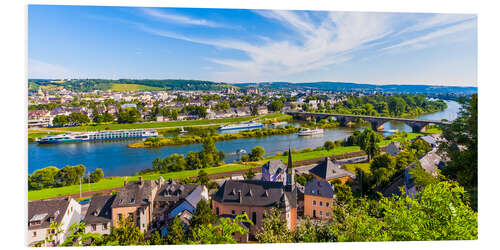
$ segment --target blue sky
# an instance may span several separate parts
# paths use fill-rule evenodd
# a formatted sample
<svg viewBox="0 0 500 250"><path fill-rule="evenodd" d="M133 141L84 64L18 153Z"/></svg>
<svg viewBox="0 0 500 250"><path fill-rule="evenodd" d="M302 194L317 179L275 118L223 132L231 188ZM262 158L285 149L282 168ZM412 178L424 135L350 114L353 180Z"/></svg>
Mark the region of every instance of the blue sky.
<svg viewBox="0 0 500 250"><path fill-rule="evenodd" d="M28 69L30 78L99 78L116 79L120 78L149 79L200 79L235 83L240 82L282 81L299 82L322 81L336 81L383 84L424 84L466 86L477 86L477 16L465 14L433 14L262 10L201 9L118 7L68 6L29 5L28 10Z"/></svg>

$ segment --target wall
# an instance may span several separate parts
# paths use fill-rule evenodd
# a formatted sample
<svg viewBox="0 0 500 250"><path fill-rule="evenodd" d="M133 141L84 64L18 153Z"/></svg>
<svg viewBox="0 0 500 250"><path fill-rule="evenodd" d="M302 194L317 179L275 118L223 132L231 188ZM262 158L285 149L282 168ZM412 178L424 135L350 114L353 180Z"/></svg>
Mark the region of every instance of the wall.
<svg viewBox="0 0 500 250"><path fill-rule="evenodd" d="M313 218L313 212L315 209L316 213L316 218L320 218L325 219L331 217L331 209L333 198L329 198L325 197L309 195L304 195L304 215ZM316 201L316 205L313 205L313 201ZM328 202L329 206L327 208L326 204ZM320 201L322 202L322 206L320 206ZM320 210L322 213L322 215L320 215ZM329 216L327 218L327 212Z"/></svg>

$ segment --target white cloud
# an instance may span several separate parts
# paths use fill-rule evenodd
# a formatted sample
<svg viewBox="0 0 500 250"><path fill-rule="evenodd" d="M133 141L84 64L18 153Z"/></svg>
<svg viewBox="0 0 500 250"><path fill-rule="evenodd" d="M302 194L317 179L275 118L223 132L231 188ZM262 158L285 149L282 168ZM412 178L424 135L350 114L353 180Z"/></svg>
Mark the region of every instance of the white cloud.
<svg viewBox="0 0 500 250"><path fill-rule="evenodd" d="M214 22L203 19L198 19L182 15L176 14L168 13L155 9L147 8L143 8L142 11L147 15L163 21L172 22L181 24L192 25L203 26L215 28L219 28L228 27L228 26Z"/></svg>
<svg viewBox="0 0 500 250"><path fill-rule="evenodd" d="M64 67L30 58L28 62L28 66L29 78L63 78L72 77L72 75L71 71Z"/></svg>
<svg viewBox="0 0 500 250"><path fill-rule="evenodd" d="M461 23L454 25L425 34L409 40L404 41L400 43L384 48L384 50L406 47L411 47L424 48L428 45L430 41L455 33L475 28L476 26L475 21L466 21Z"/></svg>
<svg viewBox="0 0 500 250"><path fill-rule="evenodd" d="M258 45L249 42L222 38L216 39L198 38L179 34L166 30L153 29L144 25L138 25L142 30L157 35L221 48L242 51L247 55L246 59L208 58L212 62L227 67L227 70L213 73L217 80L233 82L244 81L269 81L290 80L290 75L316 70L323 70L334 65L343 63L352 59L355 53L365 49L380 49L384 50L414 46L424 47L436 39L464 30L475 27L475 19L470 15L416 15L411 25L401 28L401 16L389 13L335 12L303 12L276 10L254 11L264 17L278 22L284 27L297 34L294 38L297 42L289 40L275 40L257 35L263 43Z"/></svg>

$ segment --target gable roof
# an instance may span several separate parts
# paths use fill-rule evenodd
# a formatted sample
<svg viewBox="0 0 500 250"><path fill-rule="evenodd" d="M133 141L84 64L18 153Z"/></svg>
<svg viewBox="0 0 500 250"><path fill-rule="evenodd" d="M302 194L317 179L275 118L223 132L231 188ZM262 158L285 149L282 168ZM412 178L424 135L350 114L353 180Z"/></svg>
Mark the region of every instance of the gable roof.
<svg viewBox="0 0 500 250"><path fill-rule="evenodd" d="M287 166L280 160L271 160L269 161L263 165L263 168L267 169L270 173L276 173L276 171L281 171L284 173Z"/></svg>
<svg viewBox="0 0 500 250"><path fill-rule="evenodd" d="M213 200L222 203L237 204L247 206L274 206L278 203L284 203L287 199L292 207L296 207L296 188L291 192L285 192L283 184L280 182L276 182L256 180L226 180L224 183L212 197Z"/></svg>
<svg viewBox="0 0 500 250"><path fill-rule="evenodd" d="M421 139L426 142L432 146L436 144L437 141L436 140L433 136L427 135L426 136L422 136L418 138Z"/></svg>
<svg viewBox="0 0 500 250"><path fill-rule="evenodd" d="M306 183L304 194L307 195L321 196L322 197L333 198L334 194L334 187L328 182L324 180L318 180L314 178L312 179Z"/></svg>
<svg viewBox="0 0 500 250"><path fill-rule="evenodd" d="M67 208L71 200L72 199L59 199L55 200L50 200L32 201L28 202L28 227L31 231L33 229L48 228L51 222L61 223L62 219L66 213ZM35 222L39 221L39 223Z"/></svg>
<svg viewBox="0 0 500 250"><path fill-rule="evenodd" d="M117 195L104 195L100 196L94 196L90 202L89 207L85 216L83 220L86 224L105 223L110 222L112 217L111 204L112 206L113 202Z"/></svg>
<svg viewBox="0 0 500 250"><path fill-rule="evenodd" d="M132 181L126 184L123 188L117 195L112 204L111 208L122 207L130 207L145 206L149 205L153 198L153 192L157 185L156 181L150 180L144 180L142 185L140 181Z"/></svg>
<svg viewBox="0 0 500 250"><path fill-rule="evenodd" d="M329 180L343 177L348 176L354 179L355 175L350 172L346 170L341 168L340 165L334 163L327 157L325 157L324 161L323 161L308 171L311 173L317 176L326 180Z"/></svg>

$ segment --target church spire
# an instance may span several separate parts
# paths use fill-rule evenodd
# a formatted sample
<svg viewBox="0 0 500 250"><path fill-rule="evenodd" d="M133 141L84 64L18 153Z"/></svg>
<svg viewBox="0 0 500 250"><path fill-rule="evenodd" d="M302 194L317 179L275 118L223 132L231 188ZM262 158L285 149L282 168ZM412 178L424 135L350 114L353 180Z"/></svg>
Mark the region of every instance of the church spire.
<svg viewBox="0 0 500 250"><path fill-rule="evenodd" d="M293 169L292 155L291 148L289 145L288 159L286 175L286 180L285 191L289 191L288 192L292 191L293 182L294 178L293 173Z"/></svg>

